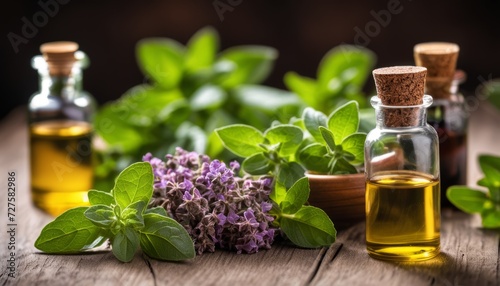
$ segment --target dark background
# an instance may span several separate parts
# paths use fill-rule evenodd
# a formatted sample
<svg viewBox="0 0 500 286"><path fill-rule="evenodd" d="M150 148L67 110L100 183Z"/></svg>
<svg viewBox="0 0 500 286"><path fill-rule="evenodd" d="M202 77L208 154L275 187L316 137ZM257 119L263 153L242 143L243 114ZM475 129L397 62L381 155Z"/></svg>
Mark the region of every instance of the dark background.
<svg viewBox="0 0 500 286"><path fill-rule="evenodd" d="M375 19L373 14L387 9L388 4L397 0L371 1L326 1L218 0L233 6L231 11L225 11L221 20L212 0L166 1L162 0L133 1L59 0L67 4L60 4L54 0L40 0L58 3L58 11L25 43L19 44L17 54L9 40L8 33L14 33L22 37L23 17L33 23L33 15L43 10L37 1L10 1L2 4L0 15L2 40L0 73L1 89L0 119L17 106L26 104L31 96L38 88L38 74L31 68L30 59L39 53L39 45L47 41L70 40L78 42L81 50L87 52L92 64L84 73L84 87L101 103L117 98L129 88L144 81L135 59L135 45L138 40L147 37L170 37L184 44L200 28L211 24L220 34L222 49L235 45L250 44L269 45L279 50L280 54L273 72L266 84L284 89L282 78L285 72L293 70L302 75L314 77L317 65L324 54L333 47L342 43L361 44L375 52L378 57L377 67L396 65L413 64L412 48L416 43L428 41L448 41L458 43L461 48L458 67L466 71L468 78L462 89L467 93L474 94L476 87L481 84L481 78L500 77L500 0L460 1L437 1L399 0L400 13L391 15L378 31L372 30L372 36L362 39L357 37L356 27L364 31ZM365 89L370 93L374 88L371 77Z"/></svg>

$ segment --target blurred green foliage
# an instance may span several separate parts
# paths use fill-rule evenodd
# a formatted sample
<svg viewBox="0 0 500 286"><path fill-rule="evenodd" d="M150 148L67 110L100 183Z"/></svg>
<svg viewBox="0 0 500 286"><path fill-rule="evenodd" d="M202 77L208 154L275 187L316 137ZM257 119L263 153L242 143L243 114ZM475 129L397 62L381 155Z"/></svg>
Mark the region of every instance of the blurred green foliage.
<svg viewBox="0 0 500 286"><path fill-rule="evenodd" d="M317 79L302 76L294 72L289 72L285 74L284 80L287 88L301 97L308 106L313 108L326 114L330 113L334 108L351 100L355 100L359 103L361 108L366 107L366 100L364 95L362 89L375 64L376 57L372 52L366 49L355 46L345 45L341 45L330 50L322 59L317 69Z"/></svg>
<svg viewBox="0 0 500 286"><path fill-rule="evenodd" d="M97 149L96 186L103 190L113 186L112 179L123 169L149 152L160 158L169 153L173 153L176 146L206 154L214 158L229 159L232 155L225 149L213 130L226 125L240 123L249 125L264 131L274 120L284 123L295 117L299 117L305 107L310 106L327 113L348 100L355 99L362 107L366 106L366 99L362 92L362 88L374 65L375 57L370 51L352 46L339 46L327 53L318 67L318 80L307 78L292 72L286 74L284 79L289 91L261 85L269 76L279 52L272 47L251 45L231 47L219 52L219 36L213 28L207 27L194 34L185 46L170 38L145 38L136 45L137 62L145 77L144 83L134 86L118 99L103 106L94 117L94 128L99 138L103 141ZM362 115L360 129L363 130L363 119Z"/></svg>
<svg viewBox="0 0 500 286"><path fill-rule="evenodd" d="M500 157L498 156L482 154L478 156L479 165L484 175L484 177L477 181L477 185L488 189L486 191L465 186L452 186L447 189L446 193L447 197L456 207L465 212L473 214L478 213L481 215L483 228L489 228L500 229Z"/></svg>

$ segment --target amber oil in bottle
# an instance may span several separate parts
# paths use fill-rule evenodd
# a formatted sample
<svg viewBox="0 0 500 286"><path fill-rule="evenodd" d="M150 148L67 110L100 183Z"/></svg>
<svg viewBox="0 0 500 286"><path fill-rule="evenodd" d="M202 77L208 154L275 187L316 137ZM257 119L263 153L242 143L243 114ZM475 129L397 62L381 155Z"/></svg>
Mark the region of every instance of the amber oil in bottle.
<svg viewBox="0 0 500 286"><path fill-rule="evenodd" d="M89 123L69 120L54 120L31 124L30 129L30 142L32 198L35 204L53 215L57 215L70 208L87 204L87 192L92 186L92 177L93 173L92 164L91 139L91 127Z"/></svg>
<svg viewBox="0 0 500 286"><path fill-rule="evenodd" d="M440 250L440 221L438 208L440 199L439 194L439 181L423 173L408 171L400 171L398 172L382 172L373 176L367 183L366 193L367 219L366 218L367 228L366 236L367 250L372 257L403 261L412 261L425 260L438 254Z"/></svg>

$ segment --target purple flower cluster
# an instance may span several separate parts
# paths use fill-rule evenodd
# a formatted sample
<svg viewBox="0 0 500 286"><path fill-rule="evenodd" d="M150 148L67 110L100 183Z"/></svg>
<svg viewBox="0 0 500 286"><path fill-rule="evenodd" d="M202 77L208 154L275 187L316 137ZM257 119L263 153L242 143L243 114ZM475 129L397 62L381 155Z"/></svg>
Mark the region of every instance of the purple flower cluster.
<svg viewBox="0 0 500 286"><path fill-rule="evenodd" d="M216 247L248 253L255 253L260 249L270 249L278 229L272 225L274 219L269 213L272 206L269 197L272 181L270 177L263 177L257 180L248 177L242 178L234 175L240 167L237 162L231 162L229 168L224 163L217 160L212 160L207 156L177 148L174 155L169 154L165 156L165 162L147 153L142 160L148 162L153 166L154 178L154 192L150 207L163 206L169 215L183 225L193 239L197 253L200 254L206 251L214 252Z"/></svg>

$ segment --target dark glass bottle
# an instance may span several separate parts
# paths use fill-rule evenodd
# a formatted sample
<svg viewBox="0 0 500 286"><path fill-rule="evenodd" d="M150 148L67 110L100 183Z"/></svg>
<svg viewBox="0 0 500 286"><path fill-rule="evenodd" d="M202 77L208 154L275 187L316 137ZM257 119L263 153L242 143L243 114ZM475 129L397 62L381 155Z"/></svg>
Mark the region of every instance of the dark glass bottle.
<svg viewBox="0 0 500 286"><path fill-rule="evenodd" d="M467 135L468 117L465 109L464 99L463 95L459 92L459 84L465 80L465 73L455 70L459 51L458 45L452 43L434 42L429 43L422 43L415 46L414 50L415 60L417 65L426 67L428 72L425 92L435 98L432 106L428 108L428 123L434 127L439 135L440 151L440 167L442 195L441 201L443 206L453 206L446 197L446 191L450 186L457 185L466 185L467 173Z"/></svg>

